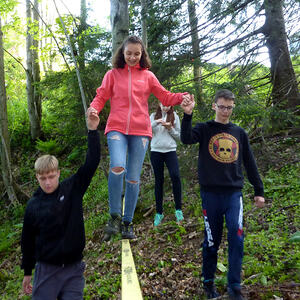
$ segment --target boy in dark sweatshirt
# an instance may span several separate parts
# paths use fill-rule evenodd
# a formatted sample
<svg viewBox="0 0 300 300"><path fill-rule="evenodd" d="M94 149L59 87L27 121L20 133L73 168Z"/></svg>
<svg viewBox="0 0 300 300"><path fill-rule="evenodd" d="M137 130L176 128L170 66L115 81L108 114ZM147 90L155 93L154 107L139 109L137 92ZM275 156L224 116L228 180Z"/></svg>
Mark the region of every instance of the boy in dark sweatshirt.
<svg viewBox="0 0 300 300"><path fill-rule="evenodd" d="M100 140L97 128L99 121L98 115L89 109L87 113L88 141L88 148L85 162L74 175L59 183L60 172L57 159L51 155L42 155L35 163L36 177L40 186L28 203L25 212L21 241L22 257L22 269L24 269L23 290L26 294L32 294L32 300L54 300L58 299L69 300L83 300L84 279L83 274L85 266L82 253L85 246L85 236L83 214L82 200L100 161ZM32 269L35 269L33 288L31 284Z"/></svg>
<svg viewBox="0 0 300 300"><path fill-rule="evenodd" d="M192 129L192 113L195 103L193 98L189 105L182 105L184 112L181 129L181 139L184 144L192 144L199 143L198 174L201 191L202 204L205 227L205 238L203 244L203 266L204 288L207 298L211 299L219 296L214 285L214 280L217 263L217 254L222 237L224 216L228 232L228 260L229 264L228 279L228 293L231 299L239 300L243 299L240 287L244 237L243 230L243 198L242 194L243 180L242 163L246 170L248 179L254 188L254 200L257 207L264 207L264 197L263 184L259 175L254 157L251 150L247 134L243 129L229 121L230 117L235 106L234 102L235 98L232 92L224 89L217 92L212 107L215 112L215 119L204 123L198 123Z"/></svg>

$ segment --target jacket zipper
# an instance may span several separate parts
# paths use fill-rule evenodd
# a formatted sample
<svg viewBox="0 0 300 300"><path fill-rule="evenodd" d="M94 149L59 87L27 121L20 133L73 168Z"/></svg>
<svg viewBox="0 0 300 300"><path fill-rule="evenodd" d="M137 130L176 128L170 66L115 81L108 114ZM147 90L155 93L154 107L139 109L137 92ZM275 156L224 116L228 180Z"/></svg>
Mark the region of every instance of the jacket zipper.
<svg viewBox="0 0 300 300"><path fill-rule="evenodd" d="M128 91L129 107L128 116L127 120L126 131L126 135L128 135L129 131L130 119L132 108L132 102L131 91L132 85L131 70L129 66L128 67Z"/></svg>

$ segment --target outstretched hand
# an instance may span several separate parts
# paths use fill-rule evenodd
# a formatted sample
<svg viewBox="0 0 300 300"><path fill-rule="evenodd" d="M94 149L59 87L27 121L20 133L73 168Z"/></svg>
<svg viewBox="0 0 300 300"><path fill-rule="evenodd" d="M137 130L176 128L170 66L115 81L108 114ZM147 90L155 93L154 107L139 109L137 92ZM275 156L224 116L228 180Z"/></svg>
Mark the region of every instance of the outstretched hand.
<svg viewBox="0 0 300 300"><path fill-rule="evenodd" d="M188 115L192 114L193 109L195 105L194 96L195 95L191 95L189 94L187 95L183 95L183 100L181 104L181 106L184 111L184 113L188 114Z"/></svg>
<svg viewBox="0 0 300 300"><path fill-rule="evenodd" d="M260 196L256 196L254 197L255 205L259 208L260 208L264 207L265 203L265 201L264 197Z"/></svg>
<svg viewBox="0 0 300 300"><path fill-rule="evenodd" d="M98 126L100 121L97 110L92 107L89 107L86 113L87 119L87 126L89 130L96 130Z"/></svg>
<svg viewBox="0 0 300 300"><path fill-rule="evenodd" d="M32 294L31 276L24 276L23 282L22 284L23 290L26 295L28 295Z"/></svg>

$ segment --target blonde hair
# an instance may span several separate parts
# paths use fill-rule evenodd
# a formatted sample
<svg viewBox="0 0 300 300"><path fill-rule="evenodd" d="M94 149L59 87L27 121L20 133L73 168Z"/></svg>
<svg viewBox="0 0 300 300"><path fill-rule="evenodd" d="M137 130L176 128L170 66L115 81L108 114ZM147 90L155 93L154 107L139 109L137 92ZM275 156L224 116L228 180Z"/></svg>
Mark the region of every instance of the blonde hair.
<svg viewBox="0 0 300 300"><path fill-rule="evenodd" d="M43 174L48 173L52 171L57 171L58 169L58 161L56 157L52 155L43 155L36 160L34 167L37 174Z"/></svg>

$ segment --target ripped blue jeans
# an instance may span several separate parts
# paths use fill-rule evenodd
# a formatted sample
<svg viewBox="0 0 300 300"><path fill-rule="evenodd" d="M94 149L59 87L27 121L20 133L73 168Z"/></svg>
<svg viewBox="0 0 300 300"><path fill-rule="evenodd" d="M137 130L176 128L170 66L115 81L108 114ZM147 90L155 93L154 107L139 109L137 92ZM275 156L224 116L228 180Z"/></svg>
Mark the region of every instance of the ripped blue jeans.
<svg viewBox="0 0 300 300"><path fill-rule="evenodd" d="M107 139L110 157L110 167L108 181L110 215L115 214L122 215L122 206L121 208L124 176L125 174L125 206L122 219L124 221L131 222L133 218L138 198L139 191L140 177L141 172L145 156L149 142L149 138L145 136L125 135L116 131L112 131L107 134Z"/></svg>

